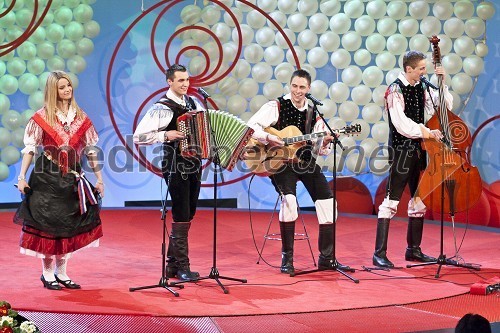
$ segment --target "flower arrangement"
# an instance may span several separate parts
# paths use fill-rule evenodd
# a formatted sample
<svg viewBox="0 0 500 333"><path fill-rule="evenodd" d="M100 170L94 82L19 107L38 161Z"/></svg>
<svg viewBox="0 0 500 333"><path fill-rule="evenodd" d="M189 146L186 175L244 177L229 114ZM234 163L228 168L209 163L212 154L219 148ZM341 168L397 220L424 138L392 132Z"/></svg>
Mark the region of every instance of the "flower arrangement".
<svg viewBox="0 0 500 333"><path fill-rule="evenodd" d="M8 302L0 301L0 333L41 333L33 322L27 320L18 314L16 311L12 310L11 306Z"/></svg>

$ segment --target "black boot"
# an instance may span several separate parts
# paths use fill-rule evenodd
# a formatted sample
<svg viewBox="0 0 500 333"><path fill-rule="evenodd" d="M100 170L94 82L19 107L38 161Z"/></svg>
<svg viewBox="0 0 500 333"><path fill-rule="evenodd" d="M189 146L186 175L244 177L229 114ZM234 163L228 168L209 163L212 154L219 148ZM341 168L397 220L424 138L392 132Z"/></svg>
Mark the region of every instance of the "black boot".
<svg viewBox="0 0 500 333"><path fill-rule="evenodd" d="M281 273L291 274L294 273L293 258L294 245L295 229L295 221L291 222L280 222L280 229L282 245L282 254Z"/></svg>
<svg viewBox="0 0 500 333"><path fill-rule="evenodd" d="M387 251L387 245L389 229L390 219L386 218L378 218L377 225L377 231L376 238L375 251L373 257L373 265L380 267L393 268L394 264L388 259L386 255Z"/></svg>
<svg viewBox="0 0 500 333"><path fill-rule="evenodd" d="M188 233L191 223L189 222L173 222L172 225L172 230L170 240L172 244L172 248L173 254L177 262L177 271L175 275L177 278L183 281L196 280L199 276L199 272L194 272L190 270L190 266L188 254Z"/></svg>
<svg viewBox="0 0 500 333"><path fill-rule="evenodd" d="M426 262L430 262L437 261L437 259L426 255L422 252L420 246L422 238L423 229L423 225L424 217L409 217L408 227L407 232L407 242L408 246L405 253L405 260L409 261Z"/></svg>
<svg viewBox="0 0 500 333"><path fill-rule="evenodd" d="M339 269L344 271L348 271L352 270L349 266L340 264L336 259L333 254L333 239L334 224L319 224L318 246L320 253L318 261L318 270L334 270Z"/></svg>
<svg viewBox="0 0 500 333"><path fill-rule="evenodd" d="M173 235L170 235L169 240L166 263L165 273L167 278L172 278L176 276L178 269L178 263L175 257L174 256L173 245L174 241L171 239Z"/></svg>

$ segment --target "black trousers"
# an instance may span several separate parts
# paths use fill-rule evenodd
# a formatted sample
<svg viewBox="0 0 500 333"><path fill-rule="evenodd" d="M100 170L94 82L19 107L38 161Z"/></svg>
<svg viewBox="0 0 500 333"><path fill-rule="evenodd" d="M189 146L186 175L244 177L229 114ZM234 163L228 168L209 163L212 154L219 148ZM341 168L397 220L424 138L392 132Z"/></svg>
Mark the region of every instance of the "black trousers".
<svg viewBox="0 0 500 333"><path fill-rule="evenodd" d="M421 149L417 148L412 149L398 150L394 150L391 157L392 157L388 181L386 189L389 200L399 201L407 184L409 186L411 198L413 198L417 190L421 170L426 156Z"/></svg>
<svg viewBox="0 0 500 333"><path fill-rule="evenodd" d="M321 171L321 169L314 161L312 162L290 163L285 165L275 174L270 177L272 183L279 194L283 195L292 194L296 196L297 181L300 179L314 202L317 200L331 199L333 195L325 176Z"/></svg>

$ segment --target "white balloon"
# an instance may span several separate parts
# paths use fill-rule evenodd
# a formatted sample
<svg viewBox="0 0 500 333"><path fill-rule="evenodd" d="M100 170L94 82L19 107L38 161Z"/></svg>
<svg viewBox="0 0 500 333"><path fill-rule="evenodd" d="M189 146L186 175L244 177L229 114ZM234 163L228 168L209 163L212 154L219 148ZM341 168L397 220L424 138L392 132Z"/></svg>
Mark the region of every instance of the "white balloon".
<svg viewBox="0 0 500 333"><path fill-rule="evenodd" d="M373 123L377 122L381 119L382 115L382 108L378 105L374 103L370 103L366 105L365 105L362 110L362 117L365 121L369 123Z"/></svg>
<svg viewBox="0 0 500 333"><path fill-rule="evenodd" d="M323 99L322 101L323 105L322 106L318 106L318 110L322 113L323 113L326 119L330 119L336 115L337 110L337 106L335 102L330 99Z"/></svg>
<svg viewBox="0 0 500 333"><path fill-rule="evenodd" d="M294 46L293 49L294 50L296 54L298 59L298 63L296 63L295 59L292 54L291 50L286 51L286 55L287 61L297 66L306 62L307 54L305 50L299 46Z"/></svg>
<svg viewBox="0 0 500 333"><path fill-rule="evenodd" d="M477 55L480 57L485 58L488 53L489 52L488 47L484 42L481 42L477 44L475 50L476 55Z"/></svg>
<svg viewBox="0 0 500 333"><path fill-rule="evenodd" d="M358 153L350 153L346 160L346 165L347 169L356 174L361 173L366 169L367 163L366 158L365 158Z"/></svg>
<svg viewBox="0 0 500 333"><path fill-rule="evenodd" d="M478 38L484 35L486 27L484 21L479 18L472 18L468 20L467 20L465 24L465 32L469 37L474 38Z"/></svg>
<svg viewBox="0 0 500 333"><path fill-rule="evenodd" d="M406 16L407 12L408 12L407 5L402 1L392 1L388 4L387 8L387 12L390 17L396 20L399 20Z"/></svg>
<svg viewBox="0 0 500 333"><path fill-rule="evenodd" d="M221 94L211 94L211 101L212 99L215 103L218 109L222 110L226 110L227 108L227 101L226 96L224 96Z"/></svg>
<svg viewBox="0 0 500 333"><path fill-rule="evenodd" d="M264 12L268 12L268 13L276 9L278 2L277 0L258 0L257 3L258 7L264 11Z"/></svg>
<svg viewBox="0 0 500 333"><path fill-rule="evenodd" d="M332 118L328 121L328 125L333 129L340 129L345 127L346 126L346 122L342 119L338 117L334 117L336 118Z"/></svg>
<svg viewBox="0 0 500 333"><path fill-rule="evenodd" d="M361 131L357 133L354 134L353 138L358 141L366 139L369 136L370 132L370 125L365 121L361 119L356 119L350 124L353 125L359 125L359 126L361 129Z"/></svg>
<svg viewBox="0 0 500 333"><path fill-rule="evenodd" d="M324 163L324 165L327 165L330 172L334 172L335 171L333 169L335 164L336 168L335 172L341 172L342 170L342 164L341 166L342 159L342 155L339 153L335 154L331 154L326 157Z"/></svg>
<svg viewBox="0 0 500 333"><path fill-rule="evenodd" d="M320 45L324 50L328 52L332 52L338 49L340 45L340 37L335 33L331 31L328 31L321 35L319 42Z"/></svg>
<svg viewBox="0 0 500 333"><path fill-rule="evenodd" d="M381 0L373 0L375 1L370 1L366 6L366 11L368 15L374 19L379 19L383 17L385 15L387 8L385 1Z"/></svg>
<svg viewBox="0 0 500 333"><path fill-rule="evenodd" d="M275 37L275 43L280 47L283 49L288 49L290 45L286 42L285 37L281 33L277 33ZM296 36L294 32L290 29L284 29L285 34L287 39L289 40L291 45L294 45L296 40Z"/></svg>
<svg viewBox="0 0 500 333"><path fill-rule="evenodd" d="M321 68L327 64L328 62L328 55L326 51L319 47L314 47L308 52L307 57L307 61L313 66L317 68Z"/></svg>
<svg viewBox="0 0 500 333"><path fill-rule="evenodd" d="M348 86L353 87L359 85L362 79L362 71L359 67L355 66L349 66L343 70L341 75L342 79L342 81L346 83Z"/></svg>
<svg viewBox="0 0 500 333"><path fill-rule="evenodd" d="M37 110L41 108L44 104L44 95L42 91L37 91L29 96L28 99L28 104L31 109Z"/></svg>
<svg viewBox="0 0 500 333"><path fill-rule="evenodd" d="M357 32L351 31L344 34L341 39L341 43L344 49L351 52L356 50L360 48L362 42L362 38L361 37Z"/></svg>
<svg viewBox="0 0 500 333"><path fill-rule="evenodd" d="M279 47L275 45L268 47L264 50L264 60L268 63L273 66L283 63L284 59L284 51Z"/></svg>
<svg viewBox="0 0 500 333"><path fill-rule="evenodd" d="M244 48L244 52L243 53L245 60L246 60L251 64L257 63L261 61L263 59L264 55L264 51L262 47L260 45L256 44L252 44Z"/></svg>
<svg viewBox="0 0 500 333"><path fill-rule="evenodd" d="M372 138L366 138L366 136L360 144L360 148L361 146L363 149L363 155L365 158L369 158L375 150L379 147L379 143L375 140ZM370 127L367 123L367 130L369 134L370 132ZM362 130L364 130L364 128L362 125Z"/></svg>
<svg viewBox="0 0 500 333"><path fill-rule="evenodd" d="M249 107L251 113L254 113L258 111L263 105L269 101L270 100L262 95L257 95L250 100Z"/></svg>
<svg viewBox="0 0 500 333"><path fill-rule="evenodd" d="M25 129L23 128L18 128L13 131L12 132L12 144L14 147L21 148L21 149L25 147L24 142L24 135Z"/></svg>
<svg viewBox="0 0 500 333"><path fill-rule="evenodd" d="M472 2L468 1L458 1L455 5L454 12L456 17L457 17L461 19L468 19L472 17L474 13L474 5Z"/></svg>
<svg viewBox="0 0 500 333"><path fill-rule="evenodd" d="M382 85L377 87L373 90L372 97L372 101L373 99L374 103L380 106L384 106L385 104L385 98L384 100L385 93L387 89L387 85Z"/></svg>
<svg viewBox="0 0 500 333"><path fill-rule="evenodd" d="M274 73L275 78L280 82L285 83L289 82L292 74L294 70L294 68L289 62L285 62L281 64L280 64L275 68Z"/></svg>
<svg viewBox="0 0 500 333"><path fill-rule="evenodd" d="M389 52L385 51L376 56L375 62L377 66L381 69L385 71L391 70L395 67L396 63L396 57Z"/></svg>
<svg viewBox="0 0 500 333"><path fill-rule="evenodd" d="M252 72L252 76L257 82L262 83L269 81L272 78L273 74L273 70L270 64L263 62L259 62L253 66L251 72Z"/></svg>
<svg viewBox="0 0 500 333"><path fill-rule="evenodd" d="M465 26L463 21L455 17L449 19L444 23L443 28L444 31L446 35L450 38L456 38L460 36L464 33L465 29Z"/></svg>
<svg viewBox="0 0 500 333"><path fill-rule="evenodd" d="M299 45L300 46L306 50L307 50L311 49L317 45L318 41L318 37L315 33L308 29L305 30L299 33L297 40Z"/></svg>
<svg viewBox="0 0 500 333"><path fill-rule="evenodd" d="M11 146L7 146L1 150L0 157L1 161L7 165L12 165L18 162L21 156L20 152L17 147Z"/></svg>
<svg viewBox="0 0 500 333"><path fill-rule="evenodd" d="M256 42L263 47L267 47L273 45L274 43L275 37L275 33L271 28L267 27L263 27L258 30L255 35Z"/></svg>
<svg viewBox="0 0 500 333"><path fill-rule="evenodd" d="M297 10L298 6L298 1L296 0L278 0L278 9L285 14L291 14L295 12Z"/></svg>
<svg viewBox="0 0 500 333"><path fill-rule="evenodd" d="M484 60L478 56L474 55L470 55L463 60L463 68L465 73L470 76L475 77L480 75L484 70Z"/></svg>
<svg viewBox="0 0 500 333"><path fill-rule="evenodd" d="M251 98L257 95L259 89L259 85L258 84L254 79L248 78L241 81L240 80L239 87L239 91L238 89L239 94L245 98ZM241 111L244 112L245 110Z"/></svg>
<svg viewBox="0 0 500 333"><path fill-rule="evenodd" d="M229 76L222 79L222 80L218 82L218 86L222 95L227 96L231 96L235 95L238 91L238 86L239 88L238 81L234 78Z"/></svg>
<svg viewBox="0 0 500 333"><path fill-rule="evenodd" d="M279 96L283 95L284 90L283 88L283 84L276 80L270 80L264 84L263 89L263 96L269 100L273 100ZM288 77L289 81L290 77Z"/></svg>
<svg viewBox="0 0 500 333"><path fill-rule="evenodd" d="M359 112L359 108L357 104L351 101L344 101L339 107L338 111L339 115L344 121L349 122L353 121L358 118Z"/></svg>
<svg viewBox="0 0 500 333"><path fill-rule="evenodd" d="M351 56L349 52L344 49L339 49L337 50L331 54L330 60L333 66L337 68L338 69L342 69L347 68L351 62Z"/></svg>
<svg viewBox="0 0 500 333"><path fill-rule="evenodd" d="M320 7L320 11L324 14L328 16L332 16L340 12L341 6L341 4L339 0L321 0Z"/></svg>
<svg viewBox="0 0 500 333"><path fill-rule="evenodd" d="M302 31L307 27L308 21L306 16L300 13L296 13L289 16L287 22L287 26L294 32L298 32Z"/></svg>
<svg viewBox="0 0 500 333"><path fill-rule="evenodd" d="M247 122L248 122L253 115L253 114L254 113L246 111L248 112L245 112L239 115L239 117L242 121Z"/></svg>
<svg viewBox="0 0 500 333"><path fill-rule="evenodd" d="M248 12L246 17L246 21L249 26L254 29L258 29L263 27L266 25L267 21L266 17L264 16L259 12L255 10L251 10L253 11Z"/></svg>
<svg viewBox="0 0 500 333"><path fill-rule="evenodd" d="M425 54L425 53L429 52L430 45L429 41L427 37L421 34L417 34L410 38L409 45L409 49L412 50L419 51Z"/></svg>
<svg viewBox="0 0 500 333"><path fill-rule="evenodd" d="M224 17L224 21L229 27L233 28L238 24L243 21L243 15L242 11L238 8L233 8L232 7L231 12L235 17L236 19L236 23L235 21L231 15L227 12L224 12L223 19Z"/></svg>
<svg viewBox="0 0 500 333"><path fill-rule="evenodd" d="M186 5L182 10L180 15L181 19L185 24L190 25L198 23L201 19L201 13L202 11L200 7L193 5Z"/></svg>
<svg viewBox="0 0 500 333"><path fill-rule="evenodd" d="M203 23L199 23L197 24L192 26L191 37L193 40L199 43L203 43L207 41L210 37L211 36L204 31L196 29L196 27L202 27L210 30L209 26L207 24Z"/></svg>
<svg viewBox="0 0 500 333"><path fill-rule="evenodd" d="M24 118L19 114L19 112L13 110L9 110L3 114L1 118L1 122L3 126L7 129L12 131L18 128L23 125Z"/></svg>
<svg viewBox="0 0 500 333"><path fill-rule="evenodd" d="M298 8L299 12L307 16L311 16L312 15L318 11L319 5L317 0L300 0L298 4Z"/></svg>
<svg viewBox="0 0 500 333"><path fill-rule="evenodd" d="M346 14L342 13L338 13L331 17L329 26L332 31L337 34L343 34L349 31L351 24L351 20Z"/></svg>
<svg viewBox="0 0 500 333"><path fill-rule="evenodd" d="M226 63L232 61L236 61L237 49L237 47L234 42L228 42L222 45L223 55L224 60Z"/></svg>
<svg viewBox="0 0 500 333"><path fill-rule="evenodd" d="M377 31L383 36L390 36L396 33L398 26L396 20L390 17L385 17L377 21Z"/></svg>
<svg viewBox="0 0 500 333"><path fill-rule="evenodd" d="M382 122L375 123L372 127L371 131L372 137L375 140L380 143L384 143L387 142L389 133L389 127L387 122L381 121Z"/></svg>
<svg viewBox="0 0 500 333"><path fill-rule="evenodd" d="M369 87L374 88L378 86L383 82L384 76L383 72L382 71L379 67L375 66L372 66L368 67L363 71L362 78L364 84Z"/></svg>
<svg viewBox="0 0 500 333"><path fill-rule="evenodd" d="M243 97L239 95L232 95L228 100L227 104L228 112L229 112L235 115L242 115L246 111L248 103L246 99Z"/></svg>
<svg viewBox="0 0 500 333"><path fill-rule="evenodd" d="M353 137L347 136L342 134L340 138L342 145L348 149L341 154L345 157L347 154L347 156L351 154L357 150L351 150L352 148L356 148L357 146L355 139Z"/></svg>
<svg viewBox="0 0 500 333"><path fill-rule="evenodd" d="M380 53L385 50L386 46L386 39L380 34L374 34L368 37L367 38L365 42L366 48L366 49L372 53L376 54Z"/></svg>
<svg viewBox="0 0 500 333"><path fill-rule="evenodd" d="M212 5L211 6L207 6L203 8L201 14L201 18L204 23L209 25L213 25L220 21L221 15L221 13L220 8Z"/></svg>
<svg viewBox="0 0 500 333"><path fill-rule="evenodd" d="M456 54L452 53L445 55L442 59L442 64L446 70L447 74L453 75L461 71L462 67L462 58Z"/></svg>
<svg viewBox="0 0 500 333"><path fill-rule="evenodd" d="M372 34L375 30L376 26L374 19L367 15L364 15L356 19L354 26L357 33L362 36L368 36Z"/></svg>
<svg viewBox="0 0 500 333"><path fill-rule="evenodd" d="M311 76L312 81L316 80L316 67L310 64L303 64L301 67L301 69L303 69L307 71Z"/></svg>
<svg viewBox="0 0 500 333"><path fill-rule="evenodd" d="M1 127L0 128L0 148L2 148L2 149L9 145L12 140L12 136L11 133L8 129Z"/></svg>
<svg viewBox="0 0 500 333"><path fill-rule="evenodd" d="M368 65L371 61L371 53L365 49L360 49L356 51L354 55L354 59L355 63L359 66L364 66Z"/></svg>
<svg viewBox="0 0 500 333"><path fill-rule="evenodd" d="M346 101L349 96L350 93L349 88L346 83L342 82L335 82L330 86L329 91L329 95L332 101L333 101L337 103L342 103Z"/></svg>
<svg viewBox="0 0 500 333"><path fill-rule="evenodd" d="M495 13L495 7L492 2L483 1L477 5L477 9L476 9L478 17L484 20L488 20L492 18Z"/></svg>
<svg viewBox="0 0 500 333"><path fill-rule="evenodd" d="M351 97L352 101L358 105L365 105L369 103L371 101L372 93L370 88L364 85L359 85L355 87L354 87L351 92Z"/></svg>
<svg viewBox="0 0 500 333"><path fill-rule="evenodd" d="M453 98L453 105L452 110L459 110L462 106L462 100L460 96L454 91L450 91L451 94Z"/></svg>
<svg viewBox="0 0 500 333"><path fill-rule="evenodd" d="M400 34L396 34L391 36L387 39L387 49L391 54L398 55L402 54L406 51L408 46L408 42L406 38L402 35Z"/></svg>
<svg viewBox="0 0 500 333"><path fill-rule="evenodd" d="M284 13L279 11L275 11L268 15L278 24L279 27L284 28L286 25L287 21L287 17ZM268 21L267 25L273 29L277 30L277 29L276 25L269 20Z"/></svg>
<svg viewBox="0 0 500 333"><path fill-rule="evenodd" d="M249 62L244 59L239 59L232 72L231 73L234 77L238 79L242 79L246 78L250 75L251 71L251 66Z"/></svg>
<svg viewBox="0 0 500 333"><path fill-rule="evenodd" d="M429 5L428 5L427 1L423 1L422 0L418 1L412 1L409 6L408 10L410 15L415 19L422 19L425 17L427 17L430 11Z"/></svg>
<svg viewBox="0 0 500 333"><path fill-rule="evenodd" d="M446 20L450 18L453 14L454 9L452 4L448 1L439 1L434 4L433 9L433 14L437 19L442 20Z"/></svg>
<svg viewBox="0 0 500 333"><path fill-rule="evenodd" d="M386 84L390 84L396 80L398 76L401 71L401 69L396 68L394 69L389 71L386 75L386 81L385 79Z"/></svg>
<svg viewBox="0 0 500 333"><path fill-rule="evenodd" d="M218 23L217 23L211 27L211 31L216 35L222 44L223 44L229 41L231 37L232 31L230 27L225 23L221 22L220 22ZM184 32L187 33L187 32L188 31Z"/></svg>
<svg viewBox="0 0 500 333"><path fill-rule="evenodd" d="M311 88L310 93L314 96L321 101L325 99L327 97L328 93L328 86L324 81L320 80L314 80L311 84Z"/></svg>
<svg viewBox="0 0 500 333"><path fill-rule="evenodd" d="M250 45L254 38L254 30L249 26L245 24L241 24L242 42L243 45ZM232 40L237 44L240 40L240 36L239 36L237 28L233 28L232 35Z"/></svg>
<svg viewBox="0 0 500 333"><path fill-rule="evenodd" d="M456 53L462 57L466 57L474 53L475 49L475 43L473 39L467 36L461 36L455 40L454 45L454 49Z"/></svg>
<svg viewBox="0 0 500 333"><path fill-rule="evenodd" d="M430 16L423 18L420 24L420 30L424 36L430 36L439 34L441 31L441 21L435 17L431 16Z"/></svg>
<svg viewBox="0 0 500 333"><path fill-rule="evenodd" d="M408 37L414 36L419 30L419 24L417 20L413 18L404 18L399 22L398 27L399 31L403 36Z"/></svg>
<svg viewBox="0 0 500 333"><path fill-rule="evenodd" d="M253 8L246 4L239 1L236 1L235 3L236 7L240 9L243 12L248 12L252 10ZM248 2L254 5L256 5L256 0L249 0Z"/></svg>
<svg viewBox="0 0 500 333"><path fill-rule="evenodd" d="M460 95L469 93L472 89L473 85L473 81L471 77L468 75L464 73L459 73L455 75L454 75L452 79L451 88L452 86L453 91Z"/></svg>
<svg viewBox="0 0 500 333"><path fill-rule="evenodd" d="M314 33L318 34L322 34L326 32L328 30L329 26L329 20L327 16L325 14L321 13L316 13L309 18L309 27Z"/></svg>
<svg viewBox="0 0 500 333"><path fill-rule="evenodd" d="M358 18L363 14L364 10L364 5L362 1L358 0L350 0L352 1L347 1L344 5L344 11L348 17L353 18Z"/></svg>
<svg viewBox="0 0 500 333"><path fill-rule="evenodd" d="M199 75L203 72L207 65L205 58L201 56L196 56L191 59L188 66L190 75L195 76Z"/></svg>

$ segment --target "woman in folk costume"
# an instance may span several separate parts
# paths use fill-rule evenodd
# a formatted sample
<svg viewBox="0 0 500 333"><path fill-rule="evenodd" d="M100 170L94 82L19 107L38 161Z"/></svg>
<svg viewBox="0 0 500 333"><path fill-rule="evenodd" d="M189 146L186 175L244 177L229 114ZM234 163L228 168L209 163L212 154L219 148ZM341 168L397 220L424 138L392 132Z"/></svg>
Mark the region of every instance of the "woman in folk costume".
<svg viewBox="0 0 500 333"><path fill-rule="evenodd" d="M53 290L60 290L62 286L71 289L81 289L80 285L72 281L67 273L67 261L75 251L88 247L97 247L102 236L101 220L99 215L100 207L100 198L104 193L104 186L97 160L97 151L95 147L98 137L92 122L76 103L73 92L73 86L70 78L64 71L53 71L48 76L45 89L44 107L36 112L26 126L24 141L23 157L17 187L26 196L14 217L14 222L22 225L20 244L21 253L41 258L43 272L40 278L45 288ZM83 153L87 155L87 160L97 179L95 187L90 184L84 176L80 161ZM34 168L27 183L26 174L38 146L43 146L43 152L36 160Z"/></svg>

